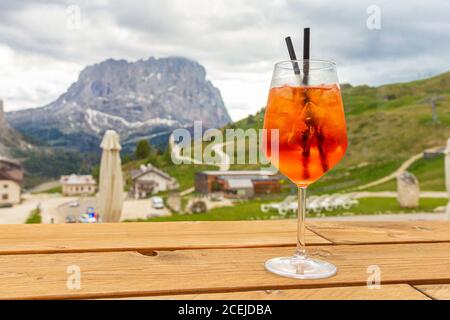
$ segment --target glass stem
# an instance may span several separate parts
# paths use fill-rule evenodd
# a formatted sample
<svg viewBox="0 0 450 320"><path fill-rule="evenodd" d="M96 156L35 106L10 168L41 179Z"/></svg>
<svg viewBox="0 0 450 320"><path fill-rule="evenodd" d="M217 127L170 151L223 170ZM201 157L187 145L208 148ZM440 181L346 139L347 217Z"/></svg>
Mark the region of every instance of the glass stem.
<svg viewBox="0 0 450 320"><path fill-rule="evenodd" d="M306 255L305 232L305 226L306 204L306 187L298 187L298 215L297 238L297 246L295 255L301 258L306 258L307 254Z"/></svg>

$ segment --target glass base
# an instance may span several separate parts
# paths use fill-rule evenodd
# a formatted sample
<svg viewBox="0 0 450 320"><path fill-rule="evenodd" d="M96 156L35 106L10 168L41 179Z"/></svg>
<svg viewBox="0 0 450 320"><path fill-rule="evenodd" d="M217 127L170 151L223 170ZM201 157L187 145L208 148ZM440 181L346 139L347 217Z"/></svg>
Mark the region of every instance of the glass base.
<svg viewBox="0 0 450 320"><path fill-rule="evenodd" d="M276 258L266 261L265 266L266 270L281 276L299 279L318 279L330 277L337 273L337 268L333 264L308 257L296 256L295 255L290 257L282 257Z"/></svg>

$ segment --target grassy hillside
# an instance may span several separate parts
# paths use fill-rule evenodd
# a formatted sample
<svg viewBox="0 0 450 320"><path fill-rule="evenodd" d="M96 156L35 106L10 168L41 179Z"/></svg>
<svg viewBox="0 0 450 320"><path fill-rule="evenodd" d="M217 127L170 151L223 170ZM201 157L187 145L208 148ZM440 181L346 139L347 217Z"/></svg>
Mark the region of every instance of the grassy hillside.
<svg viewBox="0 0 450 320"><path fill-rule="evenodd" d="M15 157L22 160L25 172L24 187L29 188L33 187L41 183L51 180L58 180L61 175L76 174L92 174L92 168L100 162L100 155L92 153L81 153L70 150L60 149L51 149L47 147L43 147L42 149L37 149L26 151L15 150Z"/></svg>
<svg viewBox="0 0 450 320"><path fill-rule="evenodd" d="M445 181L444 160L444 156L440 155L432 159L421 159L412 164L408 171L412 172L416 176L419 181L420 187L422 190L433 191L446 191ZM385 183L371 188L367 191L392 191L396 190L396 180L392 180Z"/></svg>
<svg viewBox="0 0 450 320"><path fill-rule="evenodd" d="M141 165L150 163L156 167L164 171L171 176L177 179L180 186L181 191L188 189L194 185L195 172L200 171L209 170L213 170L217 168L215 166L201 165L193 165L189 164L175 165L171 162L171 159L167 152L163 153L153 150L147 158L138 160L132 160L125 162L123 166L124 175L128 185L131 185L131 181L130 172L131 170L139 168Z"/></svg>
<svg viewBox="0 0 450 320"><path fill-rule="evenodd" d="M439 76L424 80L407 83L387 85L376 88L343 86L343 96L347 117L349 136L349 151L344 163L353 164L368 161L392 160L406 158L427 148L445 144L446 139L450 137L450 73L446 73ZM436 103L436 112L438 116L439 123L432 122L431 99L439 99Z"/></svg>
<svg viewBox="0 0 450 320"><path fill-rule="evenodd" d="M261 204L274 202L281 199L266 200L268 199L254 199L250 201L237 203L231 207L223 207L211 209L207 214L203 214L181 215L177 214L166 217L160 217L137 220L140 221L159 222L164 221L216 221L239 220L258 220L295 218L295 213L290 213L285 216L280 216L276 211L264 212L261 211ZM369 214L373 215L385 213L395 214L400 213L432 212L437 207L447 205L447 199L441 198L421 198L419 207L414 209L409 209L401 208L395 198L377 198L363 198L359 199L359 205L347 210L341 209L330 211L325 211L320 214L327 216L352 215L365 215ZM318 216L314 213L308 213L308 217Z"/></svg>
<svg viewBox="0 0 450 320"><path fill-rule="evenodd" d="M346 115L349 144L346 156L338 166L311 187L311 191L323 192L344 190L382 177L395 170L404 160L428 148L445 144L450 135L450 71L432 78L411 82L385 85L378 87L341 85ZM412 166L411 170L418 175L419 179L424 181L422 189L441 190L443 185L443 171L442 160L421 160L419 167ZM262 128L264 109L256 114L235 123L232 127L247 129L252 128ZM432 100L436 100L436 113L438 121L433 123L432 114Z"/></svg>
<svg viewBox="0 0 450 320"><path fill-rule="evenodd" d="M411 82L385 85L378 87L341 85L347 123L349 144L346 156L339 165L310 187L312 193L324 193L344 191L380 178L392 172L411 156L431 147L445 144L450 135L450 72L432 78ZM126 171L139 166L142 163L150 162L164 170L178 179L182 190L192 186L195 172L202 170L214 168L210 166L198 166L190 165L174 166L167 157L158 156L151 159L130 162L124 167ZM443 157L430 160L422 159L409 168L419 179L423 190L444 190ZM263 127L264 109L257 113L223 128L259 129ZM372 190L395 190L395 181L391 181L383 185L372 188ZM235 165L230 169L258 169L259 165ZM432 99L436 100L436 113L438 121L434 122L432 118Z"/></svg>

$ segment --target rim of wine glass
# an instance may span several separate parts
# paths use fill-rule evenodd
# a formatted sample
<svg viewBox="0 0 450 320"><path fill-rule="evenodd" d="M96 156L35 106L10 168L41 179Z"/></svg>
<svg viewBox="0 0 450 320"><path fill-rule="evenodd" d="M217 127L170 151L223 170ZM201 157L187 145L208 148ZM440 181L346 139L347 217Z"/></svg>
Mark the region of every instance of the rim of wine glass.
<svg viewBox="0 0 450 320"><path fill-rule="evenodd" d="M335 69L336 68L336 64L335 62L331 60L311 59L299 59L295 60L285 60L275 63L275 67L284 69L293 70L295 61L298 65L299 69L303 69L305 61L306 63L307 61L309 66L308 69L310 71L317 71L322 70ZM314 64L319 64L319 66L314 67Z"/></svg>

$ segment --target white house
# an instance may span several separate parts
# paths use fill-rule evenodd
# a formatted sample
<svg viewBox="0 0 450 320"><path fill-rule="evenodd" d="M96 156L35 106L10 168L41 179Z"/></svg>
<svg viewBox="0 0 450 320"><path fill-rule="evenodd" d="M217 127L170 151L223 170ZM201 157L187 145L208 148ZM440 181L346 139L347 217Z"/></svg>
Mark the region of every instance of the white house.
<svg viewBox="0 0 450 320"><path fill-rule="evenodd" d="M19 162L0 156L0 204L16 204L20 203L21 199L21 185L23 178L23 169Z"/></svg>
<svg viewBox="0 0 450 320"><path fill-rule="evenodd" d="M173 177L149 164L148 166L142 165L139 170L131 170L131 177L133 181L133 185L131 191L136 199L143 198L147 197L148 195L157 193L163 191L173 190L178 188L179 186L177 182Z"/></svg>
<svg viewBox="0 0 450 320"><path fill-rule="evenodd" d="M96 191L96 182L92 175L79 175L74 174L61 177L60 182L62 186L62 192L64 196L72 196L93 195Z"/></svg>

